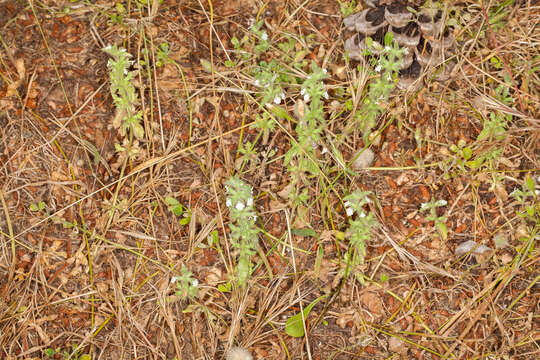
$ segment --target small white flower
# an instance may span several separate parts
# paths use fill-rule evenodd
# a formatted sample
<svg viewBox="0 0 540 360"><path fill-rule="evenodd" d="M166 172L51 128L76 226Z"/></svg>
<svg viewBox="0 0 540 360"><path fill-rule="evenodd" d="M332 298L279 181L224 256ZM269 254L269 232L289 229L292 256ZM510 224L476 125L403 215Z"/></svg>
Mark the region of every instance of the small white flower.
<svg viewBox="0 0 540 360"><path fill-rule="evenodd" d="M364 198L366 199L366 203L372 203L372 200L368 197Z"/></svg>
<svg viewBox="0 0 540 360"><path fill-rule="evenodd" d="M447 205L447 201L443 199L444 200L440 200L439 203L441 206L446 206Z"/></svg>
<svg viewBox="0 0 540 360"><path fill-rule="evenodd" d="M267 31L264 31L261 36L261 39L264 41L268 40L268 36L266 32Z"/></svg>
<svg viewBox="0 0 540 360"><path fill-rule="evenodd" d="M128 70L126 69L124 69L124 75L127 75L128 74Z"/></svg>
<svg viewBox="0 0 540 360"><path fill-rule="evenodd" d="M328 148L327 147L323 147L322 151L321 152L322 155L326 154L327 152L328 154Z"/></svg>
<svg viewBox="0 0 540 360"><path fill-rule="evenodd" d="M235 208L239 211L243 211L241 210L245 209L245 204L241 201L240 201L236 204Z"/></svg>
<svg viewBox="0 0 540 360"><path fill-rule="evenodd" d="M376 66L375 71L379 73L380 71L381 73L382 67L380 64Z"/></svg>
<svg viewBox="0 0 540 360"><path fill-rule="evenodd" d="M310 99L310 95L306 93L303 98L304 98L304 102L308 102Z"/></svg>
<svg viewBox="0 0 540 360"><path fill-rule="evenodd" d="M254 83L255 86L259 87L260 86L260 82L257 78Z"/></svg>
<svg viewBox="0 0 540 360"><path fill-rule="evenodd" d="M178 277L174 276L173 276L170 281L173 285L178 279Z"/></svg>
<svg viewBox="0 0 540 360"><path fill-rule="evenodd" d="M427 203L421 203L421 208L419 209L423 210L427 208Z"/></svg>
<svg viewBox="0 0 540 360"><path fill-rule="evenodd" d="M325 99L329 99L329 95L327 91L325 91L323 95L323 96Z"/></svg>
<svg viewBox="0 0 540 360"><path fill-rule="evenodd" d="M253 221L256 221L257 220L257 216L255 214L253 217Z"/></svg>
<svg viewBox="0 0 540 360"><path fill-rule="evenodd" d="M276 104L280 104L282 99L281 98L278 94L274 99L273 102Z"/></svg>
<svg viewBox="0 0 540 360"><path fill-rule="evenodd" d="M404 54L407 55L409 54L409 50L406 46L403 51Z"/></svg>
<svg viewBox="0 0 540 360"><path fill-rule="evenodd" d="M364 218L362 217L366 217L366 215L363 211L359 213L359 217Z"/></svg>
<svg viewBox="0 0 540 360"><path fill-rule="evenodd" d="M246 201L248 207L254 206L253 205L253 197L252 199L251 197L247 199L247 203Z"/></svg>
<svg viewBox="0 0 540 360"><path fill-rule="evenodd" d="M385 50L388 51L390 51L391 47L390 49L390 46L386 45L388 46L385 46Z"/></svg>
<svg viewBox="0 0 540 360"><path fill-rule="evenodd" d="M306 93L306 89L304 88L302 88L300 94L303 95Z"/></svg>
<svg viewBox="0 0 540 360"><path fill-rule="evenodd" d="M347 216L351 217L354 213L354 210L351 208L347 207L346 210L346 212Z"/></svg>
<svg viewBox="0 0 540 360"><path fill-rule="evenodd" d="M285 93L281 92L283 93L280 94L282 99L285 100Z"/></svg>
<svg viewBox="0 0 540 360"><path fill-rule="evenodd" d="M540 195L540 190L535 190L535 193L537 196Z"/></svg>
<svg viewBox="0 0 540 360"><path fill-rule="evenodd" d="M232 202L230 198L227 198L226 201L226 206L230 208L232 206Z"/></svg>
<svg viewBox="0 0 540 360"><path fill-rule="evenodd" d="M327 74L327 69L323 68L322 70L324 74Z"/></svg>
<svg viewBox="0 0 540 360"><path fill-rule="evenodd" d="M195 279L193 280L191 285L194 287L197 287L199 283L197 279Z"/></svg>
<svg viewBox="0 0 540 360"><path fill-rule="evenodd" d="M106 51L108 51L112 49L112 45L108 44L110 45L108 45L103 49Z"/></svg>
<svg viewBox="0 0 540 360"><path fill-rule="evenodd" d="M345 207L350 207L351 205L350 200L349 202L348 200L344 202Z"/></svg>

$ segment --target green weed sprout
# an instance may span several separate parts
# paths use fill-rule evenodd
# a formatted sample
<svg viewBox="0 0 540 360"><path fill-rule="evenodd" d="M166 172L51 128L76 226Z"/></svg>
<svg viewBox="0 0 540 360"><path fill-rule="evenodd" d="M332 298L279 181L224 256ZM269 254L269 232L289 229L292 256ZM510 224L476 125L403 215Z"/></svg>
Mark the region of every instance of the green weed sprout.
<svg viewBox="0 0 540 360"><path fill-rule="evenodd" d="M183 299L191 298L195 298L198 294L199 284L197 279L193 277L193 273L185 266L183 266L180 276L173 276L171 279L171 283L177 283L177 290L175 294Z"/></svg>
<svg viewBox="0 0 540 360"><path fill-rule="evenodd" d="M251 258L255 253L255 249L257 245L257 235L259 231L255 226L256 214L253 205L253 189L237 177L231 177L225 184L227 194L226 205L229 209L232 222L229 226L231 231L230 238L233 247L239 250L239 257L236 269L236 278L241 287L245 286L251 272Z"/></svg>
<svg viewBox="0 0 540 360"><path fill-rule="evenodd" d="M366 254L366 242L370 239L372 229L376 227L378 223L372 212L366 213L362 207L371 201L368 196L372 193L371 192L358 190L343 198L347 216L351 217L349 218L349 226L346 232L352 247L347 255L347 263L351 265L347 269L353 269L359 265L363 265ZM358 214L355 219L351 218L354 214ZM347 270L345 276L349 276L349 270ZM361 275L359 278L362 279Z"/></svg>
<svg viewBox="0 0 540 360"><path fill-rule="evenodd" d="M120 134L125 137L129 130L139 140L144 137L144 130L141 124L142 112L135 109L139 102L138 96L132 82L135 76L136 72L127 70L134 62L128 59L132 56L125 49L114 46L108 46L102 50L110 55L113 59L108 61L108 65L110 72L110 89L117 111L116 115L113 121L113 126L120 129Z"/></svg>
<svg viewBox="0 0 540 360"><path fill-rule="evenodd" d="M532 176L527 175L523 184L522 189L515 189L511 194L521 205L524 210L518 214L523 218L528 219L536 223L536 224L540 224L540 202L537 200L540 196L540 191L536 190L536 185L535 181ZM532 197L532 203L529 203L527 200ZM540 175L537 180L540 182Z"/></svg>
<svg viewBox="0 0 540 360"><path fill-rule="evenodd" d="M178 222L182 225L186 225L189 224L192 215L190 209L182 205L179 201L174 198L170 197L166 197L165 202L167 205L168 210L172 212L173 214L183 218Z"/></svg>
<svg viewBox="0 0 540 360"><path fill-rule="evenodd" d="M435 225L437 228L443 240L447 240L447 228L445 223L446 217L444 216L437 216L436 209L438 207L447 206L447 200L438 200L436 201L432 198L429 202L421 204L420 211L429 211L429 215L425 218L429 221L434 221Z"/></svg>

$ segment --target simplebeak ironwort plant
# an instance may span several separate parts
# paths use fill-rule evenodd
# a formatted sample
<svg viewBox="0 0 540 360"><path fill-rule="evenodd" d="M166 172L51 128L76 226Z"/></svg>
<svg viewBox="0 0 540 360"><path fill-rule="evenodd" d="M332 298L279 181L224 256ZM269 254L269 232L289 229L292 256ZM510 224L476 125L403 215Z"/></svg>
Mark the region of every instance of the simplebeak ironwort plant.
<svg viewBox="0 0 540 360"><path fill-rule="evenodd" d="M141 124L142 114L141 110L136 110L136 107L139 103L138 95L132 82L137 71L128 71L129 67L134 63L129 59L132 55L128 53L125 49L114 46L108 46L102 50L114 58L107 63L110 70L110 89L113 100L117 109L117 113L113 122L113 126L120 129L120 134L125 137L129 130L139 140L144 137L144 129Z"/></svg>
<svg viewBox="0 0 540 360"><path fill-rule="evenodd" d="M247 281L251 273L251 258L255 253L258 240L257 235L259 231L255 225L255 222L257 217L254 209L253 192L252 187L246 184L237 177L231 177L225 184L227 194L226 201L226 206L229 208L231 220L229 227L231 231L230 236L230 240L233 247L239 250L239 256L236 268L236 280L241 287L245 287Z"/></svg>
<svg viewBox="0 0 540 360"><path fill-rule="evenodd" d="M374 216L371 212L366 213L363 208L366 204L370 202L369 196L371 192L358 190L343 198L347 215L349 217L349 226L346 233L351 245L350 251L346 254L346 261L348 265L345 275L347 278L351 269L355 269L359 265L363 265L366 254L366 242L370 239L372 229L376 227L378 223ZM363 279L362 274L356 274L361 281ZM351 217L355 214L357 215L355 219Z"/></svg>

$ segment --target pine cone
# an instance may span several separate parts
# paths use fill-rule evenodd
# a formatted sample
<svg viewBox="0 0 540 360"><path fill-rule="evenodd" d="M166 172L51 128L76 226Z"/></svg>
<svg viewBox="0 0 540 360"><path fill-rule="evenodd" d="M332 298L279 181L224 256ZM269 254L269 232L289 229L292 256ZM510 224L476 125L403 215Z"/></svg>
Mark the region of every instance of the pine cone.
<svg viewBox="0 0 540 360"><path fill-rule="evenodd" d="M433 69L437 69L435 79L439 81L445 81L449 79L451 72L455 65L455 61L449 59L455 49L456 44L450 30L445 26L443 10L433 8L422 8L410 2L398 1L371 0L365 2L367 7L360 12L347 17L343 21L347 30L355 33L345 41L345 49L349 54L349 58L355 60L363 60L367 51L366 38L371 37L374 46L369 49L371 54L377 55L377 49L382 49L385 34L391 30L395 40L400 46L409 48L407 55L403 57L400 69L398 87L402 89L416 88L422 75Z"/></svg>

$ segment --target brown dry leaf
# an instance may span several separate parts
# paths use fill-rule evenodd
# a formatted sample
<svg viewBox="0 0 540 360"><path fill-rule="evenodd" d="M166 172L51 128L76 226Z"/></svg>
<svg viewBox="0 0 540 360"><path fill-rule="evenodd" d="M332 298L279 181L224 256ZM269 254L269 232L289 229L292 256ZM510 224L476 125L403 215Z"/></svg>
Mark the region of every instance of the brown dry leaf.
<svg viewBox="0 0 540 360"><path fill-rule="evenodd" d="M294 184L293 183L289 183L280 191L277 194L279 197L285 200L287 200L289 195L294 188Z"/></svg>
<svg viewBox="0 0 540 360"><path fill-rule="evenodd" d="M309 213L309 209L308 208L301 205L300 204L297 208L297 213L293 223L295 228L309 228L310 226Z"/></svg>
<svg viewBox="0 0 540 360"><path fill-rule="evenodd" d="M107 293L109 289L109 285L104 281L98 281L100 282L96 282L95 285L98 291L98 293L103 295Z"/></svg>
<svg viewBox="0 0 540 360"><path fill-rule="evenodd" d="M383 304L379 295L375 293L371 292L366 292L360 296L360 300L363 305L367 307L367 308L374 316L378 316L382 314L383 314L384 308L383 309Z"/></svg>
<svg viewBox="0 0 540 360"><path fill-rule="evenodd" d="M169 91L177 89L183 89L183 84L177 80L158 80L157 82L160 89L167 91Z"/></svg>
<svg viewBox="0 0 540 360"><path fill-rule="evenodd" d="M405 345L404 341L395 337L391 337L388 341L388 347L389 351L403 355L407 354L408 349Z"/></svg>
<svg viewBox="0 0 540 360"><path fill-rule="evenodd" d="M340 80L345 80L346 76L346 71L347 67L345 65L341 65L333 64L331 66L330 64L330 69L333 75L337 77Z"/></svg>
<svg viewBox="0 0 540 360"><path fill-rule="evenodd" d="M25 59L21 58L15 60L15 64L16 68L19 78L15 81L11 83L9 83L6 92L6 97L12 96L17 94L17 89L21 84L26 74L24 60Z"/></svg>
<svg viewBox="0 0 540 360"><path fill-rule="evenodd" d="M506 252L501 255L501 262L505 265L509 264L513 259L512 255L507 252Z"/></svg>
<svg viewBox="0 0 540 360"><path fill-rule="evenodd" d="M333 261L326 259L322 259L320 267L318 273L318 277L322 282L327 283L329 282L331 273L336 269L337 265Z"/></svg>
<svg viewBox="0 0 540 360"><path fill-rule="evenodd" d="M50 339L46 332L38 325L35 323L29 323L28 326L35 329L43 344L48 344L50 343Z"/></svg>
<svg viewBox="0 0 540 360"><path fill-rule="evenodd" d="M340 313L337 318L336 323L339 326L343 329L347 326L347 323L353 320L354 310L348 310L348 311Z"/></svg>
<svg viewBox="0 0 540 360"><path fill-rule="evenodd" d="M221 269L217 267L212 267L209 271L205 278L205 282L210 285L214 286L219 282L221 281L223 277L223 273Z"/></svg>
<svg viewBox="0 0 540 360"><path fill-rule="evenodd" d="M490 188L491 191L493 191L497 198L501 201L506 201L508 197L508 194L504 186L504 185L499 182L495 182Z"/></svg>

